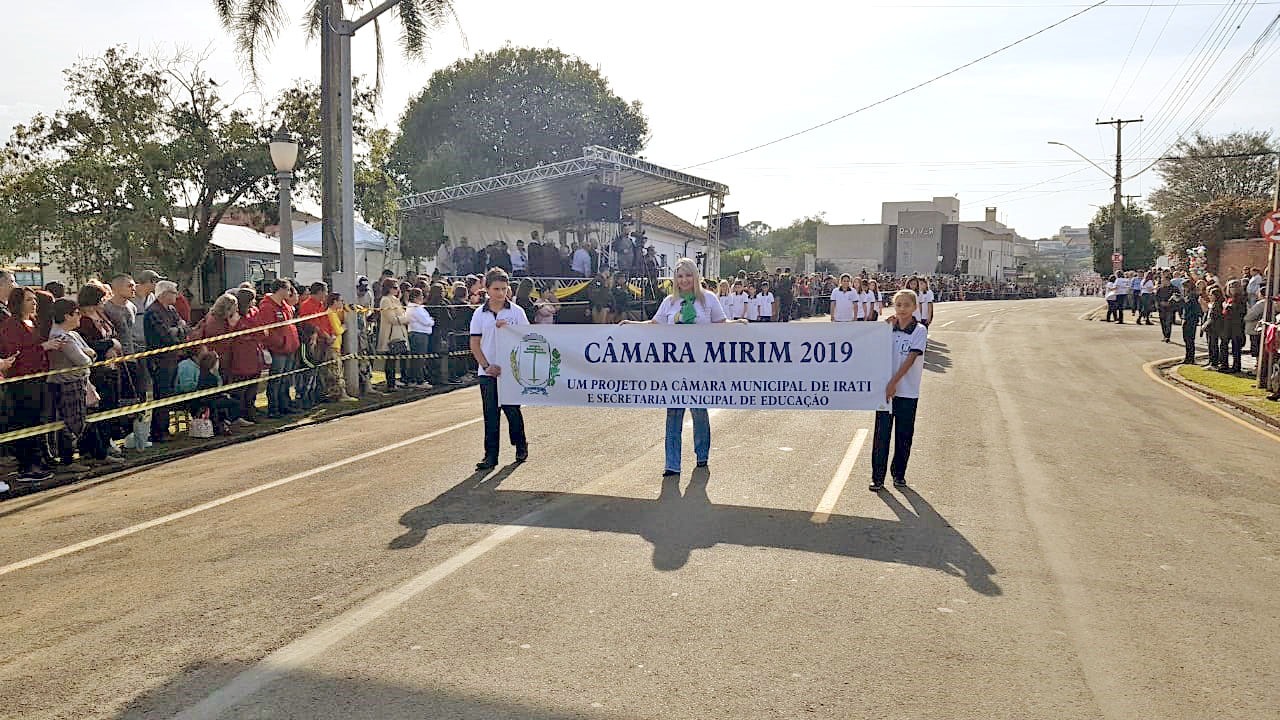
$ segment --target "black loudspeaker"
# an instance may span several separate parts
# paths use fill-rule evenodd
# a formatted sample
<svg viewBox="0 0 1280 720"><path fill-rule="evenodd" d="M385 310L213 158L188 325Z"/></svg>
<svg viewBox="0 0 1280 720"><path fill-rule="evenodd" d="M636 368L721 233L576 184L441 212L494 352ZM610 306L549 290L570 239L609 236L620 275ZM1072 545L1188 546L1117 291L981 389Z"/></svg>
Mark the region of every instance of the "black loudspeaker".
<svg viewBox="0 0 1280 720"><path fill-rule="evenodd" d="M581 213L582 217L589 221L621 222L621 201L622 191L621 187L593 183L588 186L582 202Z"/></svg>
<svg viewBox="0 0 1280 720"><path fill-rule="evenodd" d="M719 237L723 240L734 239L740 234L739 217L739 212L731 212L729 213L723 213L715 218L715 222L718 227Z"/></svg>

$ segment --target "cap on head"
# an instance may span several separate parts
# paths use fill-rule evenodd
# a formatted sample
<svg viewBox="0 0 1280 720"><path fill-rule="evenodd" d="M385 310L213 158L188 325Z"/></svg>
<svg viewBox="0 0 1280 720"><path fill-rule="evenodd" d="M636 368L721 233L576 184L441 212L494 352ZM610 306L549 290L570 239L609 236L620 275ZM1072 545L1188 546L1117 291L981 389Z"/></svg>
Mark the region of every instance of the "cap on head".
<svg viewBox="0 0 1280 720"><path fill-rule="evenodd" d="M166 278L153 270L144 270L136 277L136 282L140 284L154 284L166 280Z"/></svg>

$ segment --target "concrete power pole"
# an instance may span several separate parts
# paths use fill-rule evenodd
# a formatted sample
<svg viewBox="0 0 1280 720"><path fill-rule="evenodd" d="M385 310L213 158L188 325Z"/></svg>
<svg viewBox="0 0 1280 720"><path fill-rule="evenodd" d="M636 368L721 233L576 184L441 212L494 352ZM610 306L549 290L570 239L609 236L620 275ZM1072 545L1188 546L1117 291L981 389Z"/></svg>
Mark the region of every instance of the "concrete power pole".
<svg viewBox="0 0 1280 720"><path fill-rule="evenodd" d="M1122 229L1124 213L1122 185L1122 129L1126 124L1142 122L1142 118L1127 120L1114 119L1109 121L1098 121L1096 125L1114 125L1116 129L1116 158L1114 182L1113 219L1113 254L1123 254L1122 237Z"/></svg>

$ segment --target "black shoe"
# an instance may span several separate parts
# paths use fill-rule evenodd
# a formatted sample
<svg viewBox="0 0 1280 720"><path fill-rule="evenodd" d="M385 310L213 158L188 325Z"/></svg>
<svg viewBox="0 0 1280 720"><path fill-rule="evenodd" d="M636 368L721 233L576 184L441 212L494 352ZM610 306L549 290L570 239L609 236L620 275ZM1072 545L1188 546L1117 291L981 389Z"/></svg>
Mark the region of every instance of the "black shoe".
<svg viewBox="0 0 1280 720"><path fill-rule="evenodd" d="M663 474L663 478L675 477L679 478L681 472L677 471L668 469L664 469Z"/></svg>
<svg viewBox="0 0 1280 720"><path fill-rule="evenodd" d="M517 463L522 463L527 461L529 456L528 450L527 448L522 450L517 451L515 458Z"/></svg>
<svg viewBox="0 0 1280 720"><path fill-rule="evenodd" d="M699 468L707 468L710 462L706 461L700 461L696 463L696 467Z"/></svg>
<svg viewBox="0 0 1280 720"><path fill-rule="evenodd" d="M883 481L872 481L868 487L869 490L875 492L883 491L885 487Z"/></svg>
<svg viewBox="0 0 1280 720"><path fill-rule="evenodd" d="M17 482L22 483L33 483L42 482L51 479L54 475L52 471L47 468L37 467L21 473L17 478Z"/></svg>
<svg viewBox="0 0 1280 720"><path fill-rule="evenodd" d="M893 483L894 487L903 488L907 487L907 483L905 478L894 478Z"/></svg>
<svg viewBox="0 0 1280 720"><path fill-rule="evenodd" d="M487 458L476 464L476 470L487 470L495 468L498 464L496 459L489 459Z"/></svg>

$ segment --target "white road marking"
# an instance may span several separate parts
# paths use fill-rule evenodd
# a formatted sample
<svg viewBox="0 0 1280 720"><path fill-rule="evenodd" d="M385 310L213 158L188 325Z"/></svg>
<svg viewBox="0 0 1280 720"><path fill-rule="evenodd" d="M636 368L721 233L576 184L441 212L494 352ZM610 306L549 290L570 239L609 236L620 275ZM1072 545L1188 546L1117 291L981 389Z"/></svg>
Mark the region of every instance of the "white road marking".
<svg viewBox="0 0 1280 720"><path fill-rule="evenodd" d="M483 418L477 418L420 435L379 448L244 490L189 508L41 554L0 568L0 576L62 557L206 511L252 495L389 452L481 422Z"/></svg>
<svg viewBox="0 0 1280 720"><path fill-rule="evenodd" d="M601 476L574 491L573 495L555 500L516 519L510 524L498 526L489 535L422 573L391 589L379 593L366 602L343 613L268 655L256 665L242 672L228 684L215 691L200 702L175 716L176 720L214 719L276 680L298 670L308 662L369 624L397 608L523 531L540 523L543 519L579 498L606 489L609 482L636 477L630 464L607 475ZM525 650L530 645L520 645Z"/></svg>
<svg viewBox="0 0 1280 720"><path fill-rule="evenodd" d="M811 522L817 524L826 523L842 492L852 472L858 456L869 433L867 429L863 428L858 430L848 447L844 456L811 518Z"/></svg>
<svg viewBox="0 0 1280 720"><path fill-rule="evenodd" d="M940 326L940 330L941 328L945 328L948 326L952 324L957 321L952 320L945 323Z"/></svg>
<svg viewBox="0 0 1280 720"><path fill-rule="evenodd" d="M967 317L971 318L979 316L982 313L975 313L970 315Z"/></svg>

